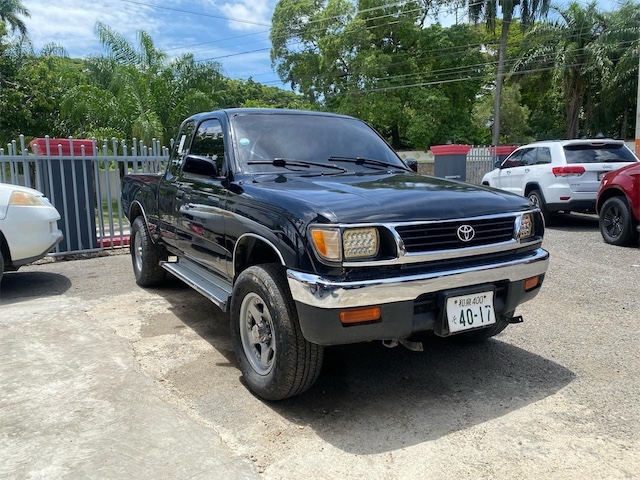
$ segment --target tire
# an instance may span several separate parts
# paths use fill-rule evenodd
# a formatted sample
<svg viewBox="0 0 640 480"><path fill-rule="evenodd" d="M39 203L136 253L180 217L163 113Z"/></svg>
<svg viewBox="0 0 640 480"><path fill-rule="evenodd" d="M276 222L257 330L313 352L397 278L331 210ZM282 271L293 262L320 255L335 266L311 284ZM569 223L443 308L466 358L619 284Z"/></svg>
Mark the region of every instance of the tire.
<svg viewBox="0 0 640 480"><path fill-rule="evenodd" d="M313 385L319 376L323 360L323 347L309 342L303 337L299 324L296 308L288 288L282 267L275 264L266 264L250 267L242 272L237 280L231 302L231 329L235 352L245 383L254 394L266 400L281 400L303 393Z"/></svg>
<svg viewBox="0 0 640 480"><path fill-rule="evenodd" d="M130 249L131 256L134 273L137 284L142 287L150 287L159 285L165 280L167 272L159 265L160 261L167 260L167 253L164 247L154 244L151 238L146 225L142 216L140 216L135 219L131 228Z"/></svg>
<svg viewBox="0 0 640 480"><path fill-rule="evenodd" d="M637 232L634 227L632 216L626 198L616 196L606 200L600 210L599 220L601 234L606 243L619 246L627 246L637 243Z"/></svg>
<svg viewBox="0 0 640 480"><path fill-rule="evenodd" d="M532 203L539 208L544 218L546 224L551 224L553 221L553 216L552 212L547 209L546 203L543 196L539 190L535 189L529 192L527 196Z"/></svg>
<svg viewBox="0 0 640 480"><path fill-rule="evenodd" d="M4 271L4 258L3 256L1 246L2 248L2 242L0 239L0 281L1 283Z"/></svg>
<svg viewBox="0 0 640 480"><path fill-rule="evenodd" d="M458 343L463 343L467 344L484 342L490 338L495 336L502 332L510 323L505 319L511 318L515 312L508 312L506 315L496 318L496 323L489 327L456 334L448 338Z"/></svg>

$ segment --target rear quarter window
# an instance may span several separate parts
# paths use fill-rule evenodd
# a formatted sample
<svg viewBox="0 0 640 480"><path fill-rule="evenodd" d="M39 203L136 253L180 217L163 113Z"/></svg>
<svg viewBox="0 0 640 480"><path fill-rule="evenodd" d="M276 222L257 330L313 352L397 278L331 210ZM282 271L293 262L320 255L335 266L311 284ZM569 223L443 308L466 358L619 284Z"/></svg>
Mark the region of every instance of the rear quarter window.
<svg viewBox="0 0 640 480"><path fill-rule="evenodd" d="M568 164L603 163L628 162L636 162L637 160L629 149L623 145L608 145L569 145L564 147L565 157Z"/></svg>

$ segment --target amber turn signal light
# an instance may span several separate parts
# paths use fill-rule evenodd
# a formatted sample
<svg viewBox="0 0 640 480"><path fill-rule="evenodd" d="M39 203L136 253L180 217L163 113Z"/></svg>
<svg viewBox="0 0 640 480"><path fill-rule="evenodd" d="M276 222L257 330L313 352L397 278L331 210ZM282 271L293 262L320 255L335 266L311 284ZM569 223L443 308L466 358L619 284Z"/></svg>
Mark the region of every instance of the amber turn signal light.
<svg viewBox="0 0 640 480"><path fill-rule="evenodd" d="M527 279L524 282L524 289L525 291L529 291L535 288L539 285L540 278L539 276L535 276Z"/></svg>
<svg viewBox="0 0 640 480"><path fill-rule="evenodd" d="M341 311L339 315L341 323L348 325L375 321L381 319L381 308L378 306L374 307L370 307L353 309Z"/></svg>

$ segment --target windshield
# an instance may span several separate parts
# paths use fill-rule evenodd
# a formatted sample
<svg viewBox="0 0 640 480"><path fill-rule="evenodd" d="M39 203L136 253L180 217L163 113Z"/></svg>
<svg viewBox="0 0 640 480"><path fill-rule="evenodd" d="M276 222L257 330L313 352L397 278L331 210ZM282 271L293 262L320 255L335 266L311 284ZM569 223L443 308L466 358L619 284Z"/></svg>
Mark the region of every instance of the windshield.
<svg viewBox="0 0 640 480"><path fill-rule="evenodd" d="M282 169L281 162L269 163L277 159L285 159L289 162L313 162L313 170L322 169L322 165L316 164L337 165L331 157L365 158L379 161L402 170L406 170L405 166L388 145L366 124L356 119L312 114L258 114L238 114L233 120L235 144L238 162L242 171L250 173L269 172ZM351 163L339 163L346 171L362 171L382 167L355 161Z"/></svg>
<svg viewBox="0 0 640 480"><path fill-rule="evenodd" d="M564 147L567 164L601 163L612 162L635 162L637 161L633 154L625 145L613 144L584 144L580 145L568 145Z"/></svg>

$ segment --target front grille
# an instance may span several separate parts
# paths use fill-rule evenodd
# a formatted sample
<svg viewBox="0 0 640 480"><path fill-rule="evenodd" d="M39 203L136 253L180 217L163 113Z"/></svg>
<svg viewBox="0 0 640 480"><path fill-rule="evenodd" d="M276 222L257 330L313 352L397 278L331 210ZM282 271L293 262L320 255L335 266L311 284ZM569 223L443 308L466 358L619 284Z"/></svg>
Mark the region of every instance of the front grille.
<svg viewBox="0 0 640 480"><path fill-rule="evenodd" d="M396 230L404 242L407 252L411 253L426 252L465 248L500 243L514 239L514 217L503 217L487 219L450 221L445 222L404 226L397 226ZM457 235L458 228L463 225L468 225L474 228L475 234L472 240L464 243Z"/></svg>

